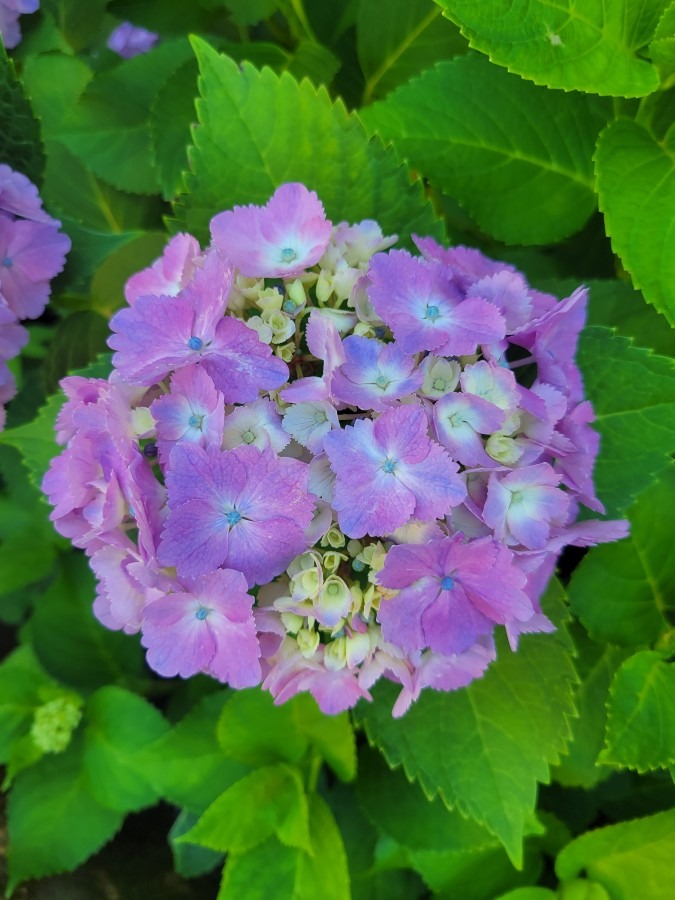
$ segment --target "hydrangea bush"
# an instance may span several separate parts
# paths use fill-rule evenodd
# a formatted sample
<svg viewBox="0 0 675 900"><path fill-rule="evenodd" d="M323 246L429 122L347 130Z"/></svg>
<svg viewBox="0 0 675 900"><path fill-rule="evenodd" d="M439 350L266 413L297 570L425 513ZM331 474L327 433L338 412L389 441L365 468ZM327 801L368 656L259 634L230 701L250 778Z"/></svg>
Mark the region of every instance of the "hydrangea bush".
<svg viewBox="0 0 675 900"><path fill-rule="evenodd" d="M675 316L673 118L675 7L672 0L529 0L336 0L333 4L280 0L0 0L0 637L1 891L11 895L306 900L663 900L675 857L675 699L672 510L675 500Z"/></svg>
<svg viewBox="0 0 675 900"><path fill-rule="evenodd" d="M204 252L191 234L176 234L158 261L126 282L127 303L111 320L114 371L108 379L67 378L62 384L68 399L55 424L64 449L43 480L57 530L86 551L99 581L95 612L107 627L141 633L149 665L162 676L208 674L237 688L261 684L280 702L308 690L327 714L352 707L382 675L402 686L393 714L401 715L424 687L453 691L480 676L495 657L494 626L505 626L514 651L520 634L554 629L538 603L562 548L625 537L627 522L575 522L580 504L603 513L591 479L599 440L575 360L578 335L585 321L586 291L581 287L563 302L531 288L518 271L467 247L445 248L429 238L415 238L422 256L395 249L374 221L332 225L315 193L295 182L281 186L264 207L246 206L217 214L210 223L212 242Z"/></svg>

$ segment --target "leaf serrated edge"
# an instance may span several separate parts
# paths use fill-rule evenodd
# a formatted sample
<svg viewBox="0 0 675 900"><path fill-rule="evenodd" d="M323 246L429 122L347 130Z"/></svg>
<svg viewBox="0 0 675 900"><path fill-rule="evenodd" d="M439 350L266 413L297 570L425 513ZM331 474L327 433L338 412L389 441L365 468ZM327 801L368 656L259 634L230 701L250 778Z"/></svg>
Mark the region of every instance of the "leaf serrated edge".
<svg viewBox="0 0 675 900"><path fill-rule="evenodd" d="M634 765L611 756L613 751L610 745L611 732L619 717L614 710L614 701L617 689L617 677L624 665L641 653L655 653L654 664L666 663L667 654L656 651L639 651L631 656L627 657L615 671L609 686L608 695L605 704L607 715L605 726L605 745L598 755L598 761L615 769L628 769L642 775L663 769L667 769L675 764L675 753L658 765L642 765L637 760Z"/></svg>

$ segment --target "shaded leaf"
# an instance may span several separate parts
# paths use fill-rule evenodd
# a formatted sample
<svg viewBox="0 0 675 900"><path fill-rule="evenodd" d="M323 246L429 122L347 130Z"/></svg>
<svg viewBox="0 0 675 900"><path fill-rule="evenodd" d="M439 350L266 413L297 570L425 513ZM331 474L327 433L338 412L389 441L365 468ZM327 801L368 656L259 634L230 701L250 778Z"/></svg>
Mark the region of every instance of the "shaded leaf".
<svg viewBox="0 0 675 900"><path fill-rule="evenodd" d="M507 243L543 244L558 241L580 229L595 209L592 157L597 136L611 114L607 100L544 90L518 78L474 55L439 64L361 113L369 130L391 140L399 153L416 169L445 192L459 200L482 230Z"/></svg>

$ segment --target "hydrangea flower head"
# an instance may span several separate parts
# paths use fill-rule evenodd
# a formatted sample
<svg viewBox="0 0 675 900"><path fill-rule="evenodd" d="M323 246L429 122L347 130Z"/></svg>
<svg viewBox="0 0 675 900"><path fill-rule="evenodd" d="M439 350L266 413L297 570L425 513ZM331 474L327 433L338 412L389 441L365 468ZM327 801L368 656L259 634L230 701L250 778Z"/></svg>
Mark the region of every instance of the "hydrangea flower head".
<svg viewBox="0 0 675 900"><path fill-rule="evenodd" d="M39 0L0 0L0 36L6 49L11 49L17 46L21 40L21 30L18 21L19 17L23 14L28 14L36 12L39 7Z"/></svg>
<svg viewBox="0 0 675 900"><path fill-rule="evenodd" d="M162 677L190 677L199 671L239 688L261 682L278 704L306 690L329 715L371 699L370 687L382 677L401 687L392 714L401 716L424 690L459 690L482 675L496 657L494 631L503 625L514 653L522 636L554 629L539 603L562 547L623 538L627 523L574 519L580 503L600 512L591 477L599 442L574 358L586 298L582 289L563 302L533 290L521 274L469 247L444 248L428 237L415 239L422 256L388 249L394 241L375 222L329 223L317 195L300 184L285 184L265 204L220 212L211 222L212 244L203 250L188 233L173 237L161 258L126 283L128 305L111 319L114 370L109 379L65 379L66 403L56 424L64 448L43 480L57 529L87 551L99 583L94 611L106 627L140 634L150 664ZM9 304L0 305L0 346L14 352L19 337ZM33 203L23 184L4 178L6 204Z"/></svg>

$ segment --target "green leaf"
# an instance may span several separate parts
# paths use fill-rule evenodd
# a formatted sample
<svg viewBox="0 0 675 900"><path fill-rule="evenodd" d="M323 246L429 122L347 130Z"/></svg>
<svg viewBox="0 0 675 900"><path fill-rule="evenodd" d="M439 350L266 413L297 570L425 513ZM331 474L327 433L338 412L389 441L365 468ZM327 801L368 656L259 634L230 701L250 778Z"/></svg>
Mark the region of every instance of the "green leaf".
<svg viewBox="0 0 675 900"><path fill-rule="evenodd" d="M629 768L644 772L651 769L664 768L675 764L675 668L672 663L667 663L659 652L642 651L625 661L614 677L610 690L606 740L607 745L600 758L602 762L619 767Z"/></svg>
<svg viewBox="0 0 675 900"><path fill-rule="evenodd" d="M34 113L40 120L44 139L58 137L63 127L64 120L77 102L91 80L94 73L86 63L79 58L61 53L51 53L27 58L22 75L25 90L30 98Z"/></svg>
<svg viewBox="0 0 675 900"><path fill-rule="evenodd" d="M203 99L196 104L200 125L194 130L194 145L190 153L191 173L186 177L188 193L180 198L175 208L179 226L205 240L211 216L236 204L265 203L281 183L300 180L317 193L332 221L377 218L385 233L440 235L441 226L428 202L423 197L421 182L410 183L410 176L398 162L391 149L386 150L376 141L370 143L356 115L348 114L341 100L333 104L324 88L317 89L307 80L299 84L286 72L279 77L266 68L259 72L246 62L240 66L218 54L206 43L195 37L194 44L200 67L200 92ZM317 153L317 135L320 139L321 152Z"/></svg>
<svg viewBox="0 0 675 900"><path fill-rule="evenodd" d="M469 48L455 26L442 16L440 8L431 0L371 0L358 6L357 45L359 59L366 81L363 99L364 104L381 97L438 61L464 53Z"/></svg>
<svg viewBox="0 0 675 900"><path fill-rule="evenodd" d="M253 765L264 765L283 760L296 763L304 757L310 744L317 750L342 780L350 780L356 775L356 756L354 735L347 713L329 717L322 714L313 698L307 694L298 695L289 702L277 706L269 693L257 689L236 692L225 707L218 723L218 739L225 753L231 758Z"/></svg>
<svg viewBox="0 0 675 900"><path fill-rule="evenodd" d="M137 640L121 633L108 630L95 619L92 609L95 592L94 577L83 554L76 552L62 556L55 580L36 606L30 625L35 652L45 669L56 678L70 685L90 691L111 681L121 684L134 684L143 672L143 652Z"/></svg>
<svg viewBox="0 0 675 900"><path fill-rule="evenodd" d="M514 868L503 848L494 845L470 849L462 851L414 851L410 853L410 862L434 892L434 896L449 900L460 897L464 900L484 900L518 885L526 884L537 879L541 867L540 852L534 847L527 848L521 872Z"/></svg>
<svg viewBox="0 0 675 900"><path fill-rule="evenodd" d="M45 158L40 133L40 128L15 71L14 65L0 41L0 160L4 163L26 175L30 180L39 186L45 163Z"/></svg>
<svg viewBox="0 0 675 900"><path fill-rule="evenodd" d="M606 230L611 239L613 248L632 277L635 286L641 289L646 300L667 317L671 324L675 324L675 237L663 223L670 221L675 200L675 164L671 146L657 142L644 126L628 119L618 119L610 124L600 136L596 153L596 174L599 205L605 216Z"/></svg>
<svg viewBox="0 0 675 900"><path fill-rule="evenodd" d="M312 854L286 846L272 837L245 853L231 853L226 864L218 900L270 900L317 900L351 900L346 856L340 833L329 809L319 795L311 795L309 808Z"/></svg>
<svg viewBox="0 0 675 900"><path fill-rule="evenodd" d="M567 787L591 788L599 781L610 774L611 770L597 765L597 758L604 745L604 735L606 719L606 702L612 677L626 655L626 651L619 648L597 644L588 638L580 627L576 636L577 654L577 669L580 679L576 697L578 716L571 721L572 739L559 765L553 771L553 777L559 783Z"/></svg>
<svg viewBox="0 0 675 900"><path fill-rule="evenodd" d="M556 873L560 879L571 879L584 869L588 877L604 886L613 900L661 900L668 895L667 885L672 881L672 862L675 855L675 809L648 817L594 830L577 838L562 851L556 862Z"/></svg>
<svg viewBox="0 0 675 900"><path fill-rule="evenodd" d="M150 128L153 152L163 196L167 200L173 198L181 189L183 182L183 172L188 169L187 152L190 142L190 126L196 120L195 101L198 93L197 82L198 69L195 60L189 60L173 73L157 93L151 108Z"/></svg>
<svg viewBox="0 0 675 900"><path fill-rule="evenodd" d="M539 88L491 64L481 57L471 55L439 64L362 113L368 129L393 142L396 150L429 180L464 205L480 228L506 243L543 244L558 241L580 229L597 206L594 192L592 159L596 137L610 115L608 101L581 95L568 95Z"/></svg>
<svg viewBox="0 0 675 900"><path fill-rule="evenodd" d="M168 725L160 713L142 697L113 686L107 686L96 691L87 701L86 716L84 766L91 794L102 805L121 812L134 811L153 804L159 798L151 783L152 772L142 754L145 748L168 731Z"/></svg>
<svg viewBox="0 0 675 900"><path fill-rule="evenodd" d="M140 235L122 246L111 251L94 273L91 285L91 308L107 319L118 309L126 304L124 292L124 286L130 276L149 266L162 254L167 242L167 234L160 232L149 232ZM110 334L106 322L106 337Z"/></svg>
<svg viewBox="0 0 675 900"><path fill-rule="evenodd" d="M181 842L197 843L219 852L243 852L249 850L274 835L286 846L312 852L309 827L309 814L302 780L298 769L282 764L259 768L245 776L230 787L209 806L193 828L180 838Z"/></svg>
<svg viewBox="0 0 675 900"><path fill-rule="evenodd" d="M237 24L244 27L257 24L260 21L269 17L276 11L277 5L276 0L216 0L216 4L224 6L231 14L232 20Z"/></svg>
<svg viewBox="0 0 675 900"><path fill-rule="evenodd" d="M649 55L651 60L657 67L663 81L675 72L675 2L671 2L662 15L649 46Z"/></svg>
<svg viewBox="0 0 675 900"><path fill-rule="evenodd" d="M113 69L98 75L90 84L65 124L61 137L66 146L98 176L120 190L143 194L153 194L159 190L151 149L149 123L151 106L159 90L172 73L190 57L189 46L185 40L163 41L150 52L122 62Z"/></svg>
<svg viewBox="0 0 675 900"><path fill-rule="evenodd" d="M675 607L675 567L672 562L672 535L670 525L675 495L675 468L671 466L663 476L644 492L629 512L630 536L620 542L599 546L589 551L574 572L568 588L571 608L595 639L630 647L655 642L669 627L667 613Z"/></svg>
<svg viewBox="0 0 675 900"><path fill-rule="evenodd" d="M48 394L58 390L59 381L71 371L84 368L101 354L108 351L106 342L110 333L107 320L101 313L90 310L81 310L60 320L53 331L52 337L44 364L44 374L45 384Z"/></svg>
<svg viewBox="0 0 675 900"><path fill-rule="evenodd" d="M596 488L609 516L615 516L625 511L637 495L650 485L667 464L669 454L675 449L675 364L673 360L653 354L604 328L592 327L582 333L579 345L578 358L588 398L592 401L596 416L595 426L601 436L600 452L595 471Z"/></svg>
<svg viewBox="0 0 675 900"><path fill-rule="evenodd" d="M330 84L341 65L339 58L332 53L329 49L313 40L301 40L289 60L285 69L299 81L306 77L310 79L315 85Z"/></svg>
<svg viewBox="0 0 675 900"><path fill-rule="evenodd" d="M50 397L47 402L40 410L35 420L0 433L0 442L14 447L21 452L23 460L29 471L32 483L39 488L51 461L60 451L60 447L56 444L54 427L56 418L64 402L64 395L60 391Z"/></svg>
<svg viewBox="0 0 675 900"><path fill-rule="evenodd" d="M62 540L55 532L48 518L48 508L41 493L30 483L28 474L17 451L5 446L0 449L0 472L5 483L5 489L0 496L0 596L19 590L41 581L50 575L55 561L56 547Z"/></svg>
<svg viewBox="0 0 675 900"><path fill-rule="evenodd" d="M391 766L402 765L408 777L418 780L428 797L438 794L446 804L482 824L501 841L515 866L523 864L522 840L535 806L537 781L548 782L550 764L557 763L570 733L568 717L574 714L573 684L577 677L566 644L569 639L561 632L556 635L524 635L516 653L509 652L503 639L498 642L498 659L484 675L466 688L450 693L426 691L401 720L392 719L391 708L397 688L392 685L380 685L375 703L357 708L356 716L363 721L370 741L381 749ZM545 609L560 590L554 581L550 588Z"/></svg>
<svg viewBox="0 0 675 900"><path fill-rule="evenodd" d="M621 97L645 96L655 90L660 82L653 66L636 54L652 37L665 0L585 0L582 5L573 0L561 0L555 4L547 0L456 0L436 0L446 13L460 28L472 47L488 55L493 62L540 85Z"/></svg>
<svg viewBox="0 0 675 900"><path fill-rule="evenodd" d="M216 739L216 723L224 705L228 701L229 692L219 691L205 697L169 732L144 751L142 755L147 771L151 772L152 783L157 793L176 805L185 807L190 812L200 814L224 791L249 771L251 767L229 759L225 756Z"/></svg>
<svg viewBox="0 0 675 900"><path fill-rule="evenodd" d="M106 8L110 0L89 0L83 5L80 0L48 0L43 5L48 8L52 8L55 14L59 29L74 51L79 52L91 45L98 35L103 25Z"/></svg>
<svg viewBox="0 0 675 900"><path fill-rule="evenodd" d="M381 755L364 746L359 756L359 778L355 786L360 805L373 824L402 846L414 850L457 851L471 850L487 846L498 846L496 839L476 822L465 817L455 810L449 810L438 797L428 800L418 784L408 781L402 769L392 770L387 767Z"/></svg>
<svg viewBox="0 0 675 900"><path fill-rule="evenodd" d="M8 849L9 877L9 891L13 890L20 882L74 869L114 836L123 821L123 814L102 806L90 795L82 765L81 741L74 741L64 753L46 756L35 765L19 773L9 794L8 811L9 844Z"/></svg>
<svg viewBox="0 0 675 900"><path fill-rule="evenodd" d="M495 900L556 900L557 893L547 888L531 886L518 888L500 896Z"/></svg>
<svg viewBox="0 0 675 900"><path fill-rule="evenodd" d="M7 656L0 666L0 762L5 763L9 760L13 743L26 732L31 722L35 710L42 702L40 690L53 683L40 666L31 650L27 647L20 647Z"/></svg>
<svg viewBox="0 0 675 900"><path fill-rule="evenodd" d="M182 809L170 830L168 835L176 873L185 878L193 878L210 872L223 861L223 855L207 848L192 844L179 842L179 838L193 827L199 816Z"/></svg>

